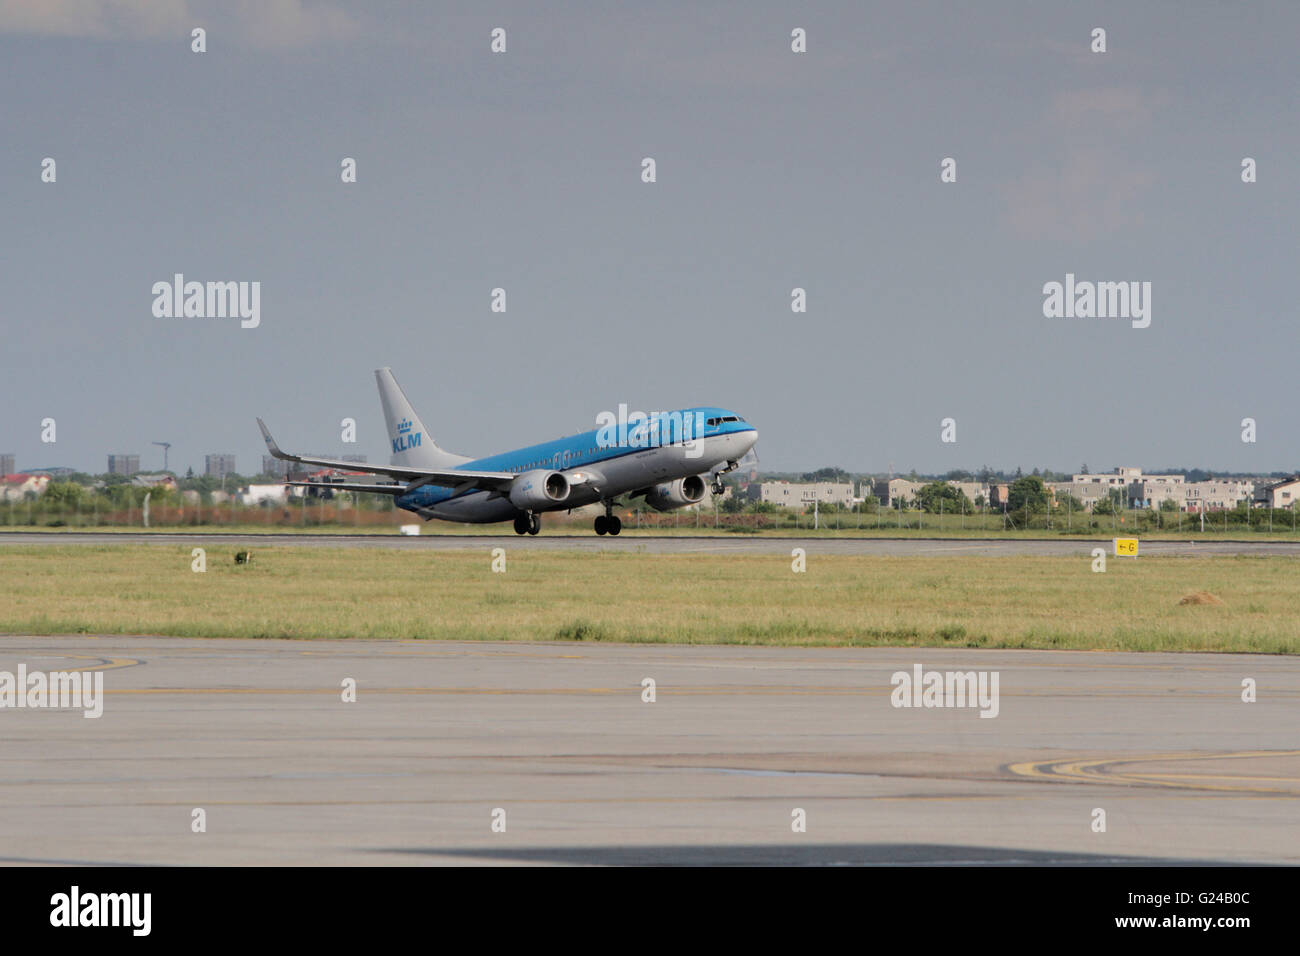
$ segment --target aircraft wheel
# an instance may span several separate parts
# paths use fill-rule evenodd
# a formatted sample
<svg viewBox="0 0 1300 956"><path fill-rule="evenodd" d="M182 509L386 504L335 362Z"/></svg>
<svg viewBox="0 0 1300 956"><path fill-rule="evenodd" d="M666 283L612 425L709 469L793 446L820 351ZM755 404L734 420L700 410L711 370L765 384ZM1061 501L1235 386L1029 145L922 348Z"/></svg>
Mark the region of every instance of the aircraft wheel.
<svg viewBox="0 0 1300 956"><path fill-rule="evenodd" d="M528 532L530 523L528 515L520 515L515 517L514 522L514 530L517 535L522 535Z"/></svg>
<svg viewBox="0 0 1300 956"><path fill-rule="evenodd" d="M529 516L527 532L531 535L536 535L539 533L541 525L540 515L533 514Z"/></svg>
<svg viewBox="0 0 1300 956"><path fill-rule="evenodd" d="M595 518L594 523L594 529L597 535L605 535L608 530L608 522L606 516L600 515Z"/></svg>
<svg viewBox="0 0 1300 956"><path fill-rule="evenodd" d="M725 485L719 481L713 483L711 487L712 493L719 496L723 494L725 490Z"/></svg>
<svg viewBox="0 0 1300 956"><path fill-rule="evenodd" d="M611 535L619 535L621 531L621 519L617 516L610 516L607 521L607 532Z"/></svg>

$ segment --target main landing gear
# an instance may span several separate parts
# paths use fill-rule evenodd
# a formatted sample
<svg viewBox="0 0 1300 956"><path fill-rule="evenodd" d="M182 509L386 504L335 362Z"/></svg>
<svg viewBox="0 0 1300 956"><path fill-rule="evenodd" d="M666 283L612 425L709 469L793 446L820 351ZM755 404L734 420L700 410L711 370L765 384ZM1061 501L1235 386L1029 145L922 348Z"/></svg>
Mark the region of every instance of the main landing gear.
<svg viewBox="0 0 1300 956"><path fill-rule="evenodd" d="M619 535L621 531L621 521L619 517L612 514L613 501L605 501L606 514L595 518L594 529L598 536L607 534L615 536Z"/></svg>
<svg viewBox="0 0 1300 956"><path fill-rule="evenodd" d="M526 533L532 535L537 535L540 530L540 515L536 514L522 514L515 517L514 522L514 529L516 534L521 535Z"/></svg>

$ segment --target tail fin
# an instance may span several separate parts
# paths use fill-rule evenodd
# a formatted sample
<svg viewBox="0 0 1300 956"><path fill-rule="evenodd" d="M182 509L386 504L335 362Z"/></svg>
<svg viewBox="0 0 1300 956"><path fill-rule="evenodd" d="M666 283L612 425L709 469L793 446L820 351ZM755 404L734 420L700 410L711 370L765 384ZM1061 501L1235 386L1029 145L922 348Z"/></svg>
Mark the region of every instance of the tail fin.
<svg viewBox="0 0 1300 956"><path fill-rule="evenodd" d="M437 446L402 391L388 367L375 370L391 451L390 464L433 469L452 467L472 459L446 452Z"/></svg>

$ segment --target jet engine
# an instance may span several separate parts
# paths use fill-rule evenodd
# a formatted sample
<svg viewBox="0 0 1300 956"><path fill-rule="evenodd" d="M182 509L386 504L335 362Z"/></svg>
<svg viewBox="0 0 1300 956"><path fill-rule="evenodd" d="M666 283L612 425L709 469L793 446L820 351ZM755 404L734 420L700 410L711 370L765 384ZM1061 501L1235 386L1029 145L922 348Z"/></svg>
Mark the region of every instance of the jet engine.
<svg viewBox="0 0 1300 956"><path fill-rule="evenodd" d="M645 501L651 507L659 511L667 511L698 503L703 499L706 491L706 482L701 475L694 475L667 483L656 485L645 494Z"/></svg>
<svg viewBox="0 0 1300 956"><path fill-rule="evenodd" d="M550 509L565 501L569 495L570 483L563 473L544 469L538 469L520 474L510 486L509 498L512 504L521 511L536 511Z"/></svg>

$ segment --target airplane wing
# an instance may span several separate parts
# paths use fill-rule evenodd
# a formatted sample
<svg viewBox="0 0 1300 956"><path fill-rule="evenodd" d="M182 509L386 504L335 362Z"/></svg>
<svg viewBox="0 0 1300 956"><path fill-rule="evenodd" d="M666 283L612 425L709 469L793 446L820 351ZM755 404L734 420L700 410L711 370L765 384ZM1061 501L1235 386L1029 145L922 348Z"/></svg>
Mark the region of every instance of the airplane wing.
<svg viewBox="0 0 1300 956"><path fill-rule="evenodd" d="M329 489L336 492L353 491L388 494L399 496L406 493L409 485L401 483L371 483L349 482L338 480L318 481L286 481L285 485L308 487L320 489Z"/></svg>
<svg viewBox="0 0 1300 956"><path fill-rule="evenodd" d="M262 419L256 419L270 454L278 459L326 468L333 468L343 471L362 472L385 475L401 481L410 482L398 493L403 493L424 485L436 485L455 489L460 492L475 490L493 491L506 494L516 475L508 472L479 471L460 469L434 470L404 466L371 464L329 459L303 457L283 452L275 442Z"/></svg>

